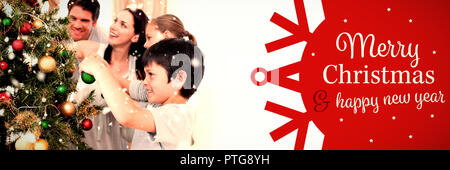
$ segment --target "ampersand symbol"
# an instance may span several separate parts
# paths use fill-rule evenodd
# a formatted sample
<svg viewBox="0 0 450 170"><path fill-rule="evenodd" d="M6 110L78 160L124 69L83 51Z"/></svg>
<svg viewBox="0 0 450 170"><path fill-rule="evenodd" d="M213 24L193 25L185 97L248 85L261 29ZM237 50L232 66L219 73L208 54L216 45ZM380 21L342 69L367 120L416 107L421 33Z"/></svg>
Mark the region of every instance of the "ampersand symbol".
<svg viewBox="0 0 450 170"><path fill-rule="evenodd" d="M329 101L325 101L325 100L327 97L327 92L323 90L319 90L314 93L313 100L316 105L314 106L314 110L317 112L322 112L326 110L328 106Z"/></svg>

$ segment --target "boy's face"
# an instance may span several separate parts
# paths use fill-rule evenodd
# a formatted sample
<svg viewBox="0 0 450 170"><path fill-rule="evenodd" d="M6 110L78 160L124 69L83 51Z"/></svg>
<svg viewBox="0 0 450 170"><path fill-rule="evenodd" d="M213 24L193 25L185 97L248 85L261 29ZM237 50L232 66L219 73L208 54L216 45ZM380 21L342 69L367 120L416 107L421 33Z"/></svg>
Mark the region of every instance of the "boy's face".
<svg viewBox="0 0 450 170"><path fill-rule="evenodd" d="M93 21L92 17L93 15L90 11L84 10L79 6L73 6L71 10L69 12L69 18L70 22L68 25L69 31L71 36L74 41L84 40L88 40L89 37L92 29L96 24L96 21Z"/></svg>
<svg viewBox="0 0 450 170"><path fill-rule="evenodd" d="M176 94L179 90L175 89L173 85L172 84L173 80L169 83L167 75L167 71L160 65L155 63L156 62L153 62L144 67L145 72L146 76L144 80L144 84L146 87L148 94L147 92L148 102L151 103L159 103L163 104L172 96L176 95Z"/></svg>

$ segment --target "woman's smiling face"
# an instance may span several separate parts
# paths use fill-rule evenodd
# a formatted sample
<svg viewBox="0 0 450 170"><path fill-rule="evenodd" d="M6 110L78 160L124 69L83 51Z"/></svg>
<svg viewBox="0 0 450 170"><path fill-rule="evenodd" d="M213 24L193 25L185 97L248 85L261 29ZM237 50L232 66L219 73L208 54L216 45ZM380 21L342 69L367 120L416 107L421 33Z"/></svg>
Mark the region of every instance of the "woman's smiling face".
<svg viewBox="0 0 450 170"><path fill-rule="evenodd" d="M134 22L133 15L128 11L124 10L120 12L119 12L114 20L114 21L110 28L110 33L108 39L108 43L113 46L119 45L130 44L132 43L132 37L136 35L134 29Z"/></svg>

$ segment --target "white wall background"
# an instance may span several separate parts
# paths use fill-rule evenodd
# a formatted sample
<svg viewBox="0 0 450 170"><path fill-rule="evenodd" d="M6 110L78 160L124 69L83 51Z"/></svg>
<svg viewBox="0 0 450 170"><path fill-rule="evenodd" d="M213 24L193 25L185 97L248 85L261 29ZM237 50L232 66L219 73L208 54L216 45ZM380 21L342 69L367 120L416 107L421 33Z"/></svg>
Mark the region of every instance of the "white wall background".
<svg viewBox="0 0 450 170"><path fill-rule="evenodd" d="M284 37L291 34L271 23L270 19L275 11L296 23L296 15L293 0L201 0L168 0L168 13L176 15L183 21L187 30L196 36L200 48L205 56L206 72L199 90L192 102L199 106L199 126L197 130L198 144L195 148L204 149L294 149L296 131L274 143L269 133L291 119L286 118L264 110L265 104L267 100L301 111L305 111L302 103L300 94L269 84L259 87L251 83L250 75L253 69L260 67L270 70L299 61L305 44L301 43L267 55L264 44Z"/></svg>

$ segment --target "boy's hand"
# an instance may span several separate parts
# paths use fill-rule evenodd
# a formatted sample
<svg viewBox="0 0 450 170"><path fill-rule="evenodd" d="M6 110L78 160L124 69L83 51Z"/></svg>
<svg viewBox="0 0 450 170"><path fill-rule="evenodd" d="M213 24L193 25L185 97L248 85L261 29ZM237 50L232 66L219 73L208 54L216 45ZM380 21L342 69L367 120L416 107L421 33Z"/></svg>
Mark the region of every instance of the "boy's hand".
<svg viewBox="0 0 450 170"><path fill-rule="evenodd" d="M92 54L85 57L85 59L79 64L80 70L80 75L82 71L95 76L100 73L101 70L108 70L109 64L102 58L97 54Z"/></svg>

